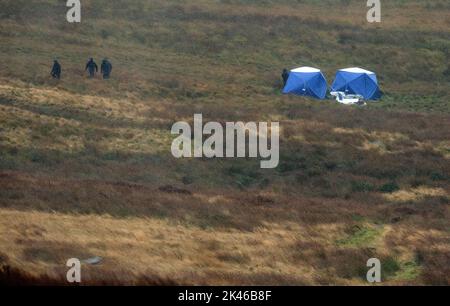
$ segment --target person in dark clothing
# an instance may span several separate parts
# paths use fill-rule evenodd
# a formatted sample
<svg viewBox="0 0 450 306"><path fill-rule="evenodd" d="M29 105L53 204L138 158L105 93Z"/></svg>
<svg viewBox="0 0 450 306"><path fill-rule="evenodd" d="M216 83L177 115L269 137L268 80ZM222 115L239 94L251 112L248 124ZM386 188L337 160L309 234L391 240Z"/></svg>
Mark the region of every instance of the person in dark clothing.
<svg viewBox="0 0 450 306"><path fill-rule="evenodd" d="M54 60L53 66L51 72L51 76L56 79L60 79L62 70L61 67L61 66L57 60Z"/></svg>
<svg viewBox="0 0 450 306"><path fill-rule="evenodd" d="M109 79L110 75L112 71L112 65L106 57L102 62L101 67L101 72L103 75L103 79Z"/></svg>
<svg viewBox="0 0 450 306"><path fill-rule="evenodd" d="M91 59L87 62L85 70L87 70L89 71L89 75L92 79L93 76L94 78L95 72L98 72L98 67L96 63L94 62L93 58L89 58Z"/></svg>
<svg viewBox="0 0 450 306"><path fill-rule="evenodd" d="M287 69L283 69L282 76L281 74L283 81L283 86L286 86L289 76L289 71Z"/></svg>

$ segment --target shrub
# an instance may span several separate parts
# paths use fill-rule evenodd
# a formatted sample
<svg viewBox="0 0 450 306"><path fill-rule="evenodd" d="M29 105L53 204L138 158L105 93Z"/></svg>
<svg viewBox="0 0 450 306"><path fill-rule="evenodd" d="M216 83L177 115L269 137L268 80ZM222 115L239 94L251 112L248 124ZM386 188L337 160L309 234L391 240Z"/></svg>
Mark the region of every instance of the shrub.
<svg viewBox="0 0 450 306"><path fill-rule="evenodd" d="M396 182L389 182L380 187L379 191L385 193L392 193L399 190L400 188Z"/></svg>
<svg viewBox="0 0 450 306"><path fill-rule="evenodd" d="M430 177L433 181L437 181L446 180L446 175L440 172L435 171L430 174Z"/></svg>
<svg viewBox="0 0 450 306"><path fill-rule="evenodd" d="M347 236L344 238L336 241L339 246L356 247L367 247L373 244L376 239L381 235L382 230L371 226L363 226L355 225L347 228Z"/></svg>
<svg viewBox="0 0 450 306"><path fill-rule="evenodd" d="M370 192L374 190L374 187L371 183L363 181L353 181L351 184L351 188L353 192Z"/></svg>
<svg viewBox="0 0 450 306"><path fill-rule="evenodd" d="M397 260L391 257L388 257L383 260L382 261L382 275L384 275L386 277L391 277L395 275L401 269L400 265L397 261Z"/></svg>
<svg viewBox="0 0 450 306"><path fill-rule="evenodd" d="M227 174L232 177L237 185L242 188L248 187L258 182L261 177L260 173L251 168L241 165L235 164L230 167L226 170Z"/></svg>

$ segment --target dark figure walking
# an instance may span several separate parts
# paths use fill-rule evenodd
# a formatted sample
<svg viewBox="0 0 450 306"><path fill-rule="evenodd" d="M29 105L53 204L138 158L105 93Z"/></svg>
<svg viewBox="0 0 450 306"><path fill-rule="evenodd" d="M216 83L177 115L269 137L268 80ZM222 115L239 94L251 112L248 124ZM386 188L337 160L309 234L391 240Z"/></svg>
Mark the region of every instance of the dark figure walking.
<svg viewBox="0 0 450 306"><path fill-rule="evenodd" d="M102 62L101 67L101 72L103 75L103 79L109 79L110 75L112 71L112 65L106 57Z"/></svg>
<svg viewBox="0 0 450 306"><path fill-rule="evenodd" d="M61 66L57 60L54 60L53 66L51 72L51 76L56 79L60 79L61 75L61 70L62 72Z"/></svg>
<svg viewBox="0 0 450 306"><path fill-rule="evenodd" d="M93 76L94 78L95 72L98 72L98 67L96 63L94 62L93 58L89 58L91 59L87 62L85 70L87 70L89 71L89 75L92 79Z"/></svg>
<svg viewBox="0 0 450 306"><path fill-rule="evenodd" d="M281 74L283 81L283 86L286 86L289 76L289 71L287 69L283 69L282 76Z"/></svg>

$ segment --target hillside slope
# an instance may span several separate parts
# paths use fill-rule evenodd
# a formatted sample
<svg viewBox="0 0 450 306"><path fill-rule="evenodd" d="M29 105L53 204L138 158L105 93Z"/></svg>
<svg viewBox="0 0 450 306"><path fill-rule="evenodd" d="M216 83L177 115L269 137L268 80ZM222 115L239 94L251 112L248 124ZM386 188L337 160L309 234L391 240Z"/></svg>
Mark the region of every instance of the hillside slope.
<svg viewBox="0 0 450 306"><path fill-rule="evenodd" d="M385 284L449 284L450 172L450 96L448 3L444 1L391 1L383 6L384 21L377 26L365 23L365 6L356 1L341 1L330 10L330 1L303 1L295 5L288 1L195 1L195 5L179 1L133 1L124 8L119 1L83 1L83 22L72 26L64 20L66 8L56 1L2 1L0 36L0 265L49 282L62 282L67 258L101 256L105 261L99 266L85 266L84 279L91 283L262 284L365 284L366 260L373 256L382 259ZM170 152L172 123L181 120L192 121L193 113L202 113L206 121L281 121L281 166L272 170L261 170L257 160L174 159ZM358 65L377 72L385 95L382 101L362 109L280 95L280 69L303 65L318 66L324 70L330 83L337 68ZM109 57L115 67L110 81L86 78L83 71L86 59ZM62 81L50 80L48 73L54 56L64 65ZM6 273L1 273L0 281L11 282Z"/></svg>

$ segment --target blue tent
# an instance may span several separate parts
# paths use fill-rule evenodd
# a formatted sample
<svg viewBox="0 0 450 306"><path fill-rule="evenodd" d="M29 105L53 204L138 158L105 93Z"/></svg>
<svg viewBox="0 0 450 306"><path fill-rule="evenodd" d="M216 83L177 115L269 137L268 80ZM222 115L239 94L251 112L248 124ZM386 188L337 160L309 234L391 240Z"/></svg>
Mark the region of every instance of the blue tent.
<svg viewBox="0 0 450 306"><path fill-rule="evenodd" d="M326 95L327 89L327 83L325 78L319 69L308 67L302 67L295 69L291 70L289 76L287 83L283 90L283 94L292 94L302 96L308 96L313 97L319 99L324 99Z"/></svg>
<svg viewBox="0 0 450 306"><path fill-rule="evenodd" d="M367 100L376 100L381 98L381 93L379 88L376 74L370 71L365 70L360 68L349 68L345 69L342 69L337 72L336 76L331 88L332 91L338 91L345 92L351 94L358 94L362 96Z"/></svg>

